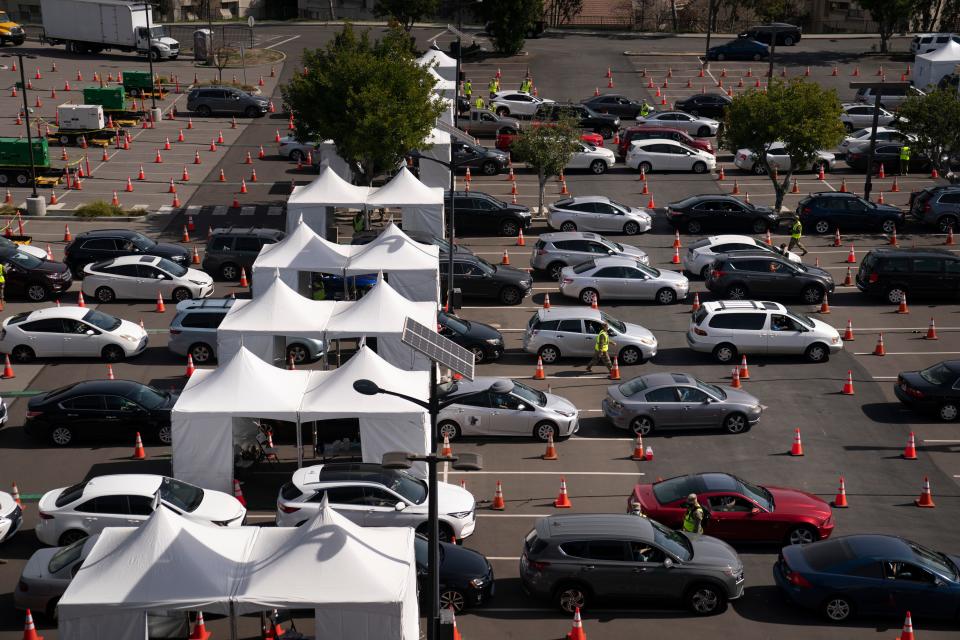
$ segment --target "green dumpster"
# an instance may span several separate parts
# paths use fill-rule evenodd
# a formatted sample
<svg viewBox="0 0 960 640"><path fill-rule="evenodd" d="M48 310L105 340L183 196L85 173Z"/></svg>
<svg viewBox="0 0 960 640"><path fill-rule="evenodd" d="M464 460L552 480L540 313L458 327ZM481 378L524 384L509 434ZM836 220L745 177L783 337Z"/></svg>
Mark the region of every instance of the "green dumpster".
<svg viewBox="0 0 960 640"><path fill-rule="evenodd" d="M122 111L126 109L126 105L124 88L119 86L113 86L109 87L87 87L83 89L84 104L91 105L101 105L105 111Z"/></svg>
<svg viewBox="0 0 960 640"><path fill-rule="evenodd" d="M137 94L141 92L149 93L154 89L151 74L147 71L141 71L125 70L123 73L123 86L125 91L129 94Z"/></svg>
<svg viewBox="0 0 960 640"><path fill-rule="evenodd" d="M1 137L0 142L0 166L7 167L30 167L29 147L26 138ZM37 167L45 168L50 166L48 147L48 142L46 138L33 138L34 162Z"/></svg>

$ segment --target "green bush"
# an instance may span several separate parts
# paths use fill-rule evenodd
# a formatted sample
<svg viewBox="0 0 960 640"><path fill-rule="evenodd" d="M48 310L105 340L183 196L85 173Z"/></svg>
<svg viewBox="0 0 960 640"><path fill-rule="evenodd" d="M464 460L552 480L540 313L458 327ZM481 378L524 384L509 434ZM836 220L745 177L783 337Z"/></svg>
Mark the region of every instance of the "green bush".
<svg viewBox="0 0 960 640"><path fill-rule="evenodd" d="M102 200L98 200L82 205L73 212L76 217L90 218L105 217L146 216L147 211L143 209L135 209L127 210Z"/></svg>

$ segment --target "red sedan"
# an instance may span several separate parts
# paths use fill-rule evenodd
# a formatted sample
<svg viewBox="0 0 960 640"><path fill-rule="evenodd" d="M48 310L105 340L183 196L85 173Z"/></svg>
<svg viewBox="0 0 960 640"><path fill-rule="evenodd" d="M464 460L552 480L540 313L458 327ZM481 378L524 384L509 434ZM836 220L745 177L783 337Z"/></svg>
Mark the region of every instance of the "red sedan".
<svg viewBox="0 0 960 640"><path fill-rule="evenodd" d="M802 544L828 538L834 527L831 507L827 502L809 493L787 488L756 486L727 473L702 473L676 477L650 484L637 484L628 501L628 511L633 511L638 503L644 515L673 528L680 528L685 510L685 498L692 493L696 494L701 505L710 515L704 526L705 533L727 541L770 542L792 544Z"/></svg>

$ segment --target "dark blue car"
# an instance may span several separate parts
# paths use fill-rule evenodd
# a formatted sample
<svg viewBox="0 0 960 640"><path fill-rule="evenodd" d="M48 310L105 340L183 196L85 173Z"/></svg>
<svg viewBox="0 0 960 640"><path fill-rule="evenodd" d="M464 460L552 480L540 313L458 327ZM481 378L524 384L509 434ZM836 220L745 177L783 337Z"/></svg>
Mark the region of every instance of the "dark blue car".
<svg viewBox="0 0 960 640"><path fill-rule="evenodd" d="M783 548L773 570L776 584L787 599L800 606L820 611L832 622L844 622L854 615L878 615L903 617L908 610L916 618L956 618L960 610L960 557L937 552L905 539L886 535L853 535L802 545L795 545Z"/></svg>
<svg viewBox="0 0 960 640"><path fill-rule="evenodd" d="M767 45L748 38L739 38L715 47L711 47L708 51L708 59L721 61L728 60L749 60L758 61L769 57L769 48Z"/></svg>

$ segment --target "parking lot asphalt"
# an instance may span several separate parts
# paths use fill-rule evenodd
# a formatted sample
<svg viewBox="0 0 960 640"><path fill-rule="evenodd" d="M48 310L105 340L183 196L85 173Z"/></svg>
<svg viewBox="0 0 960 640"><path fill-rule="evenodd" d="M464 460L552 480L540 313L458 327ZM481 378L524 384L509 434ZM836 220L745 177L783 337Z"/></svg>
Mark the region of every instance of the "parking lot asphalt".
<svg viewBox="0 0 960 640"><path fill-rule="evenodd" d="M609 382L603 374L585 374L585 360L565 360L546 368L546 381L532 381L536 358L521 351L522 329L549 292L554 305L579 304L561 297L554 282L536 273L532 296L513 308L468 299L460 315L493 325L505 333L507 352L499 362L479 366L480 374L509 376L569 398L582 412L580 433L558 445L559 461L541 461L544 446L529 440L471 439L453 443L454 449L484 455L484 471L461 474L445 468L442 476L452 483L463 480L479 501L477 532L464 544L489 556L497 574L496 597L488 604L457 617L463 637L562 638L571 621L549 605L523 596L516 571L523 538L537 517L550 514L562 475L567 481L574 512L622 512L634 483L696 471L727 471L757 483L795 487L831 499L843 474L851 508L835 511L836 535L869 532L900 534L942 551L959 551L956 524L960 510L960 440L956 426L902 409L892 391L898 371L920 368L960 354L960 306L954 301L912 300L908 316L847 286L830 298L831 315L817 316L842 330L849 318L857 338L823 365L780 356L751 358L747 388L767 407L759 424L745 434L691 433L646 438L655 453L653 462L631 461L632 437L608 425L599 408ZM0 382L0 393L10 405L10 423L0 431L0 488L16 480L27 501L25 528L0 550L0 640L20 638L23 616L12 609L12 593L22 566L35 548L36 499L45 491L96 475L130 471L169 472L169 448L147 444L148 461L130 461L130 446L110 442L59 450L27 440L21 429L27 401L17 395L105 375L103 362L63 360L16 367L16 378ZM616 91L643 98L650 77L662 84L667 71L670 102L714 79L699 76L700 39L563 35L528 41L526 55L465 65L476 86L499 67L505 85L518 84L529 67L541 97L585 98L613 72ZM282 205L291 179L306 184L312 173L275 156L274 133L286 120L264 118L224 133L228 148L211 154L204 146L225 122L195 122L203 164L191 170L190 192L180 191L185 208L130 224L155 237L177 240L189 210L199 229L188 246L201 249L206 226L224 224L282 226ZM896 634L903 620L858 619L839 627L784 603L773 585L771 571L777 546L738 546L746 567L746 594L720 616L700 619L675 608L635 608L631 602L606 603L584 614L584 626L590 638L736 635L745 638L856 640ZM648 364L622 368L623 378L656 371L683 371L713 383L729 383L729 369L685 347L690 305L689 299L665 308L650 303L601 305L612 316L650 328L660 341L659 354ZM858 56L871 48L872 39L805 40L782 56L789 77L811 69L811 79L837 88L841 99L853 98L846 85L858 65L863 76L885 69L906 69L904 60ZM152 302L97 305L99 309L146 325L151 346L139 358L114 365L115 376L175 389L184 385L184 363L165 349L172 312L156 313ZM766 178L741 173L725 160L725 181L714 175L652 174L647 182L658 207L691 194L729 192L735 179L752 201L771 205L774 191ZM281 438L281 464L255 469L243 482L253 524L272 524L276 491L295 466L296 450ZM574 195L602 194L634 206L648 203L636 174L619 165L605 176L568 173L566 186ZM844 247L807 233L808 264L817 261L842 282L849 242L855 243L858 259L890 240L878 234L844 234ZM507 250L513 266L525 267L544 222L539 218L521 248L513 238L471 237L461 241L493 263ZM277 71L280 82L297 68L297 50L323 43L333 29L269 27L269 38L292 57ZM215 181L221 167L240 177L246 151L262 144L270 157L255 164L260 180L249 188L242 212L228 208L232 187ZM673 235L659 212L651 233L636 237L613 236L647 250L653 267L671 269ZM857 192L864 176L840 168L820 182L814 174L798 175L800 193L839 189L842 179ZM62 257L63 221L30 220L27 231ZM898 238L902 246L943 246L944 236L910 224ZM141 160L111 161L99 192L110 193ZM511 185L504 176L474 177L470 188L509 199ZM919 638L956 638L957 626L913 618ZM911 190L932 183L927 176L915 174L899 180L900 193L884 193L887 202L903 205ZM141 133L153 141L126 152L147 159L171 128L167 122ZM535 205L535 178L518 167L518 202ZM761 66L727 62L724 86L736 85L749 68L754 79ZM930 478L937 509L918 509L913 506L925 476ZM899 457L910 431L918 437L919 460L906 462ZM503 483L507 510L495 513L488 508L497 480ZM796 428L801 430L806 456L786 456ZM247 294L235 285L218 282L214 296ZM930 317L936 319L939 341L923 340ZM40 632L49 639L58 637L53 624L38 617ZM852 371L856 395L839 394L848 371ZM122 70L139 61L118 55L108 63ZM244 620L240 635L252 638L258 629L254 620ZM697 277L691 287L703 302L712 298ZM25 302L8 302L5 315L34 308ZM561 198L559 182L547 184L547 202ZM882 330L888 355L871 355ZM209 628L227 638L224 620L208 620ZM180 172L185 156L162 166L166 173ZM101 223L70 223L73 234ZM815 308L785 300L795 310L815 314ZM421 43L439 30L416 30ZM58 67L72 73L74 62L60 60ZM709 74L723 74L723 65L712 64ZM77 286L62 301L75 303ZM793 209L798 196L789 196L784 205ZM787 241L782 229L773 241ZM684 248L696 238L683 235Z"/></svg>

